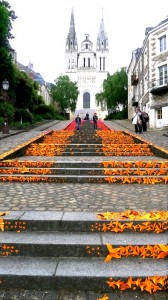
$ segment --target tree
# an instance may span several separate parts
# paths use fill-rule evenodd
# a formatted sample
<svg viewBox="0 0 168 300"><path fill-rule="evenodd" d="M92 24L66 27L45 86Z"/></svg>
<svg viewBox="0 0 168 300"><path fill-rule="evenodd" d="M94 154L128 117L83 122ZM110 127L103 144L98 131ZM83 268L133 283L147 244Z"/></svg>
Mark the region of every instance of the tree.
<svg viewBox="0 0 168 300"><path fill-rule="evenodd" d="M75 111L77 100L79 93L78 87L76 82L72 82L69 77L70 76L64 75L66 76L59 76L55 81L55 85L54 83L51 87L51 94L55 102L56 101L58 103L60 108L62 112L66 109L70 107L71 111Z"/></svg>
<svg viewBox="0 0 168 300"><path fill-rule="evenodd" d="M4 0L0 1L0 84L5 79L9 80L10 81L12 77L13 71L12 56L11 58L10 50L9 39L13 38L13 35L11 33L12 26L12 22L17 18L14 12L11 8L8 2Z"/></svg>
<svg viewBox="0 0 168 300"><path fill-rule="evenodd" d="M96 94L96 97L98 104L105 102L108 110L112 109L113 110L119 110L120 107L126 108L127 106L127 87L128 81L127 77L126 68L124 67L119 71L118 71L112 75L108 74L108 78L104 80L103 85L103 92Z"/></svg>
<svg viewBox="0 0 168 300"><path fill-rule="evenodd" d="M16 108L28 109L32 114L37 107L38 105L38 85L35 81L28 77L28 75L24 72L20 71L17 67L15 67L15 71L13 79L13 85L15 97L15 104Z"/></svg>

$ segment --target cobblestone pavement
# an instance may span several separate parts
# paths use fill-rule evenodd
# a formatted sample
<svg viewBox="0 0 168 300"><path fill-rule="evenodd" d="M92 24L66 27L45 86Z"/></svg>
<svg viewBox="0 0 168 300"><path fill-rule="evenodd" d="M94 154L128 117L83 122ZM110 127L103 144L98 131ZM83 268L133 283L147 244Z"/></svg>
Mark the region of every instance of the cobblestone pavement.
<svg viewBox="0 0 168 300"><path fill-rule="evenodd" d="M155 185L131 184L127 185L117 184L102 184L54 183L27 183L5 182L0 182L0 210L47 211L101 211L114 210L119 211L129 209L133 209L138 210L142 209L147 210L154 210L158 209L163 210L167 210L168 190L168 185L163 184ZM50 123L50 128L48 124L29 131L20 133L0 140L0 154L17 146L49 129L61 129L68 125L70 121L65 121L61 122ZM143 134L143 138L168 150L168 137L164 136L165 130L153 131L151 130ZM107 121L106 124L113 129L126 129L132 132L134 132L131 122L127 120L115 121L117 122ZM55 161L66 160L68 159L77 161L88 160L92 159L98 161L104 160L129 159L125 157L120 158L116 157L98 157L94 158L86 157L73 157L69 158L65 157L57 157ZM36 157L35 159L47 159L44 157ZM156 157L150 157L150 159L161 159ZM46 160L53 160L52 156ZM138 158L132 157L129 160ZM147 157L143 157L142 159L147 159ZM32 157L26 158L30 160Z"/></svg>

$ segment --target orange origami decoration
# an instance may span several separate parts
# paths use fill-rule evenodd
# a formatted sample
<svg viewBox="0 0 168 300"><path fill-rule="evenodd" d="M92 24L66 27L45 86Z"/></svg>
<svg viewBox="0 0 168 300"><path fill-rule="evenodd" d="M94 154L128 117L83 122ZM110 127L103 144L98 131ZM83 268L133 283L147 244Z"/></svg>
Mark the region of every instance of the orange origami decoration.
<svg viewBox="0 0 168 300"><path fill-rule="evenodd" d="M97 213L97 218L101 219L102 220L117 220L121 219L134 220L168 220L168 211L152 211L150 212L142 211L126 210L128 211L118 212L113 212Z"/></svg>
<svg viewBox="0 0 168 300"><path fill-rule="evenodd" d="M139 256L143 258L151 257L152 258L158 259L162 259L168 256L168 246L160 244L156 245L138 246L139 245L134 246L130 245L128 246L121 246L116 248L109 244L106 244L108 252L108 253L105 259L105 262L109 262L110 261L114 258L114 259L118 259L122 257L132 257Z"/></svg>
<svg viewBox="0 0 168 300"><path fill-rule="evenodd" d="M92 232L96 230L96 231L107 232L113 232L117 233L119 232L123 232L127 230L135 231L140 232L151 232L160 233L168 230L168 222L164 221L166 222L143 222L139 224L135 224L132 222L125 222L127 223L121 222L114 222L112 221L108 223L98 223L91 225L91 230Z"/></svg>
<svg viewBox="0 0 168 300"><path fill-rule="evenodd" d="M126 282L125 282L121 280L116 280L118 281L113 280L113 278L109 278L109 279L107 282L108 286L113 289L115 289L117 288L121 290L131 289L133 290L137 290L137 288L140 288L141 291L146 291L150 293L154 293L159 290L166 290L167 286L166 284L168 277L168 276L163 276L165 277L159 276L154 276L152 277L148 277L144 279L139 278L134 280L130 276Z"/></svg>

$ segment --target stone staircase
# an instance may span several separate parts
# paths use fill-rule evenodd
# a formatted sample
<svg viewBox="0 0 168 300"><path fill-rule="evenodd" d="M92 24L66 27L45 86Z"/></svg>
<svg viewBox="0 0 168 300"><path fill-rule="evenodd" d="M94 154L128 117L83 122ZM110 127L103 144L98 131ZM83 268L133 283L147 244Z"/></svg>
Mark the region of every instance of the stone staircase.
<svg viewBox="0 0 168 300"><path fill-rule="evenodd" d="M61 161L51 162L41 161L40 163L35 161L8 161L0 162L0 178L4 181L22 181L23 177L25 181L44 181L49 182L88 183L151 183L167 183L168 177L168 162L158 161L110 161L105 160L101 162L96 162L91 160L89 161Z"/></svg>
<svg viewBox="0 0 168 300"><path fill-rule="evenodd" d="M0 231L0 291L15 289L20 290L55 290L59 294L63 289L69 292L78 291L87 292L91 291L93 300L99 299L105 293L114 293L116 299L129 299L127 298L118 298L126 292L123 287L129 280L131 285L127 290L131 291L133 300L135 295L140 299L149 299L145 295L151 290L145 291L146 287L145 283L143 288L138 282L144 282L148 278L156 277L151 286L153 290L157 278L160 278L160 283L156 285L156 289L155 298L149 298L151 299L166 300L165 287L165 279L167 266L165 258L158 259L149 255L153 252L148 250L145 259L145 251L144 247L152 248L156 255L158 245L166 245L167 240L166 231L166 220L159 220L156 218L147 221L146 219L132 220L122 218L110 220L102 220L97 218L96 214L92 213L32 212L20 212L11 212L1 219L1 229L5 231ZM121 258L116 256L108 262L104 262L105 257L109 254L107 244L112 245L114 254L121 247ZM132 256L124 256L124 247L134 249ZM117 283L115 289L110 287L106 282L112 280ZM138 247L143 247L142 256L138 255ZM117 288L118 283L123 283L122 288ZM54 299L64 299L59 297Z"/></svg>
<svg viewBox="0 0 168 300"><path fill-rule="evenodd" d="M132 136L127 133L120 131L101 130L94 131L90 122L85 122L79 131L54 131L33 142L22 150L21 149L22 157L18 153L18 158L25 158L25 161L19 160L5 160L0 162L0 180L3 181L53 182L58 183L62 182L75 183L154 183L168 183L168 162L162 160L155 162L156 158L153 153L150 147L147 143L135 140ZM53 162L41 160L39 161L38 157L45 157L53 157ZM135 157L139 158L138 162L133 161L128 163L126 159ZM30 161L33 156L34 161ZM99 160L95 160L96 156ZM111 157L111 163L109 160ZM146 163L144 159L146 157ZM81 158L80 160L76 158Z"/></svg>

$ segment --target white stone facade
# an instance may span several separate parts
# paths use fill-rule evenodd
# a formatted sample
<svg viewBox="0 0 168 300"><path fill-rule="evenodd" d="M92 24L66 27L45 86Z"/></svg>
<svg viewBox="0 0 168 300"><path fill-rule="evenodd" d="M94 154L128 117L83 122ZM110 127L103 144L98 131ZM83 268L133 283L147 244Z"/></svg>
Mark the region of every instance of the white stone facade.
<svg viewBox="0 0 168 300"><path fill-rule="evenodd" d="M98 32L96 51L93 50L93 44L89 38L89 34L85 34L85 38L81 44L81 48L79 52L76 34L75 30L74 15L72 10L71 16L70 27L66 42L65 61L65 73L69 76L71 81L77 82L79 92L75 114L79 114L83 120L85 116L88 111L90 120L96 111L99 119L104 119L108 113L105 107L98 106L96 100L96 94L102 92L103 81L107 78L108 68L108 58L109 54L108 45L108 39L105 33L104 28L104 23L103 18L101 21L99 33Z"/></svg>
<svg viewBox="0 0 168 300"><path fill-rule="evenodd" d="M139 48L132 52L132 58L128 70L128 118L131 119L134 107L135 106L139 105L141 110L146 111L149 115L150 120L149 123L149 128L161 128L168 127L168 17L155 27L151 28L146 28L146 33L142 48Z"/></svg>

